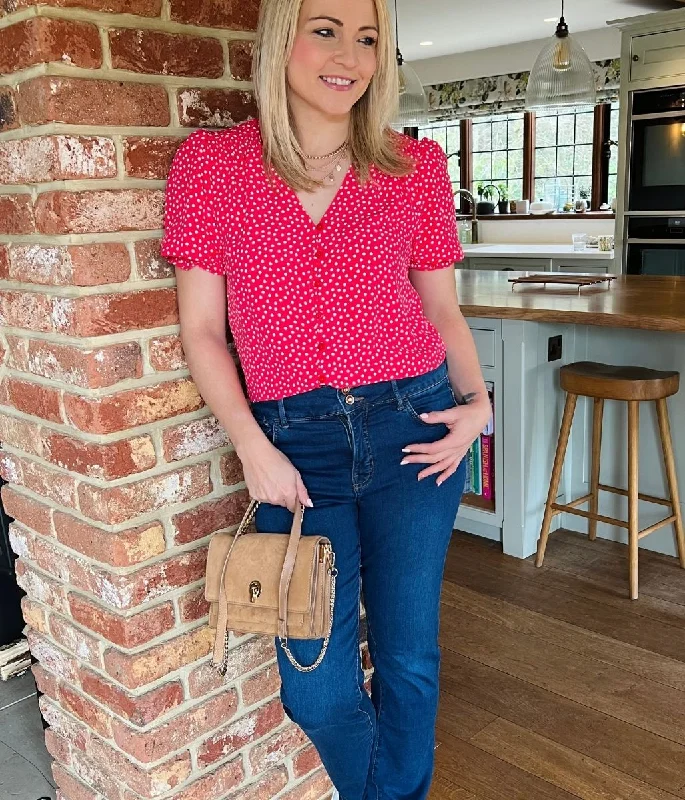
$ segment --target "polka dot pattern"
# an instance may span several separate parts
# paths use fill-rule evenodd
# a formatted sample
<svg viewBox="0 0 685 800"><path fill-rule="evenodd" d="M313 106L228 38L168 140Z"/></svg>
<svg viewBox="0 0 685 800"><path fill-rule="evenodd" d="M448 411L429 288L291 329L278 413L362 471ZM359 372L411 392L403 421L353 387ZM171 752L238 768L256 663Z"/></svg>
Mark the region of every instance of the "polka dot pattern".
<svg viewBox="0 0 685 800"><path fill-rule="evenodd" d="M412 174L399 178L386 175L372 165L370 183L362 189L351 167L321 222L315 224L292 189L277 176L275 185L268 184L261 158L261 137L257 120L249 120L225 131L196 130L177 150L167 183L162 254L180 269L201 268L226 277L228 319L245 374L249 398L253 402L277 399L328 385L340 388L419 375L437 367L445 357L445 343L423 312L420 298L409 279L409 269L426 270L449 268L462 259L445 153L434 140L402 137L402 145L417 164Z"/></svg>

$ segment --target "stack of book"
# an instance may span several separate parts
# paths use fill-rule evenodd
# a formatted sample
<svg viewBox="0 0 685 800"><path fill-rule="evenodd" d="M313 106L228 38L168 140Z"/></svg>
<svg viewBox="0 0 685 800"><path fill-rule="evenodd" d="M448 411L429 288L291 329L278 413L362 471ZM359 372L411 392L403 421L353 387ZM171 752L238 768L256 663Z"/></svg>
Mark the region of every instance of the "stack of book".
<svg viewBox="0 0 685 800"><path fill-rule="evenodd" d="M467 454L466 459L467 470L465 492L480 496L487 500L492 500L494 496L494 385L490 382L485 382L492 411L492 414L487 426L473 444Z"/></svg>
<svg viewBox="0 0 685 800"><path fill-rule="evenodd" d="M31 665L31 660L28 642L26 639L22 638L16 642L0 647L0 679L4 681L27 670Z"/></svg>

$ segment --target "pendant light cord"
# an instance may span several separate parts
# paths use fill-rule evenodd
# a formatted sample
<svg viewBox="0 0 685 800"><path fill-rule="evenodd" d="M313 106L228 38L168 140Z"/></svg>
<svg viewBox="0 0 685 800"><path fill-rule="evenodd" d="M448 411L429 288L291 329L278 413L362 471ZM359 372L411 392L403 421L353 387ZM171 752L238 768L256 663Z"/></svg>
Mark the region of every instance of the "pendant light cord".
<svg viewBox="0 0 685 800"><path fill-rule="evenodd" d="M394 4L395 12L395 19L396 41L396 54L397 58L398 66L402 66L403 62L403 58L399 46L399 36L398 21L397 0L395 0Z"/></svg>

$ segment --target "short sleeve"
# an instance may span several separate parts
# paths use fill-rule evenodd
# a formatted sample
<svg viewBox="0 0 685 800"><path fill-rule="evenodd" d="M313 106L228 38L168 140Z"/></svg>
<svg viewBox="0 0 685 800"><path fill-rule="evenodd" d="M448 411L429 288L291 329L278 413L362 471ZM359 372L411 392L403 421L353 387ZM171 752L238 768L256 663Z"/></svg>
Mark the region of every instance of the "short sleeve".
<svg viewBox="0 0 685 800"><path fill-rule="evenodd" d="M419 161L417 165L416 200L420 208L420 218L412 240L410 268L420 270L432 270L450 267L465 257L459 241L451 181L447 167L447 156L439 144L433 140L423 139L419 144Z"/></svg>
<svg viewBox="0 0 685 800"><path fill-rule="evenodd" d="M188 270L196 266L216 274L225 274L226 270L223 261L223 250L217 213L219 202L216 185L218 162L217 150L210 138L211 132L199 130L189 136L176 151L168 176L165 197L164 220L164 232L161 244L161 254L178 268Z"/></svg>

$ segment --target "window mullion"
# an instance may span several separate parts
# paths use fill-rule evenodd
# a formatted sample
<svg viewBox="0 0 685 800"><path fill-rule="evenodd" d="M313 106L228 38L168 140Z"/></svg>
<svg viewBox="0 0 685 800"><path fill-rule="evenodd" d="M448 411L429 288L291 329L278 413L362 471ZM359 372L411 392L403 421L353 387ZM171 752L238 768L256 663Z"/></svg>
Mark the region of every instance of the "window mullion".
<svg viewBox="0 0 685 800"><path fill-rule="evenodd" d="M523 199L534 201L535 152L535 112L525 112L524 117L524 141L523 164Z"/></svg>
<svg viewBox="0 0 685 800"><path fill-rule="evenodd" d="M470 191L473 191L473 127L471 119L462 119L460 122L460 186ZM467 198L462 195L461 200L461 212L465 214L470 212Z"/></svg>

